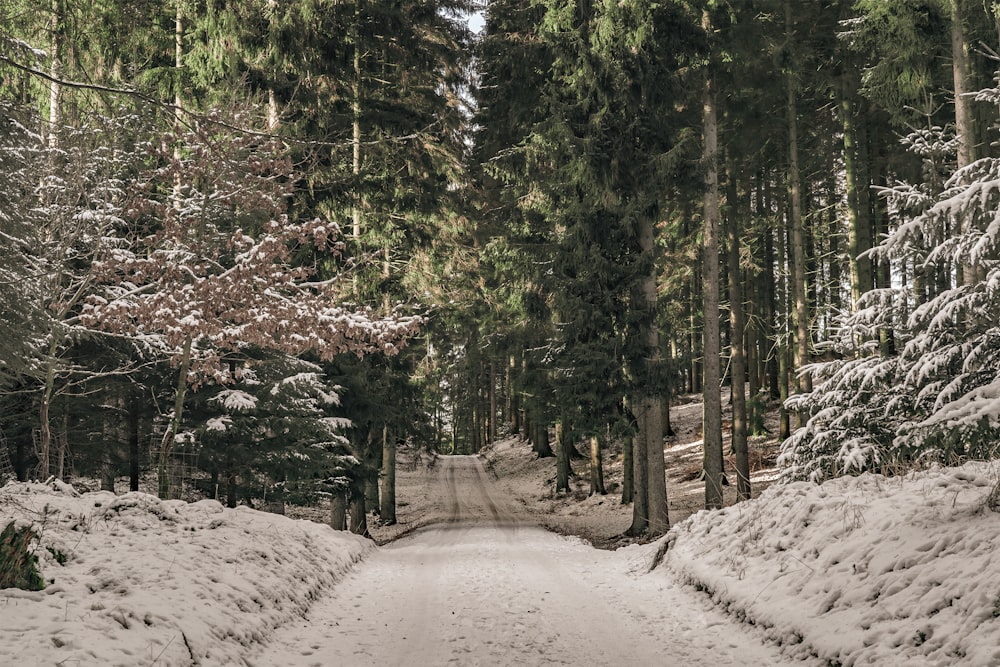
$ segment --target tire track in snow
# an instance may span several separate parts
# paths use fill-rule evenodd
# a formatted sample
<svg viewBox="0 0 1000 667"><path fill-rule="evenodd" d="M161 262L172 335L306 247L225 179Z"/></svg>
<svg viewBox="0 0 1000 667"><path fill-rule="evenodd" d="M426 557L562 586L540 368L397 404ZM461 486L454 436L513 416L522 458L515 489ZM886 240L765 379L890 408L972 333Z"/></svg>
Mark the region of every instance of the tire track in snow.
<svg viewBox="0 0 1000 667"><path fill-rule="evenodd" d="M253 667L413 666L460 665L621 665L748 666L789 664L778 652L711 607L705 600L664 577L628 574L627 556L593 549L577 539L565 538L520 521L505 499L491 494L492 485L477 457L441 457L437 483L447 508L445 522L417 531L381 549L354 569L326 600L317 603L302 622L282 630L261 655L246 662Z"/></svg>

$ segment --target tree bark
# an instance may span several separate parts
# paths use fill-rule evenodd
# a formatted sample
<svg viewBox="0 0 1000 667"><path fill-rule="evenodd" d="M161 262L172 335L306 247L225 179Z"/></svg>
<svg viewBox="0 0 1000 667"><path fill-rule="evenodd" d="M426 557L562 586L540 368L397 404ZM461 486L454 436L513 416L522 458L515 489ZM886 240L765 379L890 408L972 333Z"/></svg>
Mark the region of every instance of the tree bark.
<svg viewBox="0 0 1000 667"><path fill-rule="evenodd" d="M561 418L555 425L555 435L557 450L557 459L556 492L563 491L569 491L569 478L572 473L570 459L570 435L569 430L564 418Z"/></svg>
<svg viewBox="0 0 1000 667"><path fill-rule="evenodd" d="M128 401L127 427L129 451L129 491L134 492L139 491L140 467L140 431L141 413L140 402L135 393L130 391Z"/></svg>
<svg viewBox="0 0 1000 667"><path fill-rule="evenodd" d="M649 525L648 497L646 491L648 484L648 470L647 443L643 433L641 423L637 418L637 431L632 440L631 455L632 453L633 513L632 523L627 533L633 536L643 535L647 532Z"/></svg>
<svg viewBox="0 0 1000 667"><path fill-rule="evenodd" d="M857 82L852 79L845 82L841 91L839 103L843 136L846 193L848 202L848 248L851 291L851 310L856 313L859 297L872 288L872 270L870 258L862 255L871 248L869 215L867 208L867 181L862 178L855 113L855 102L857 95Z"/></svg>
<svg viewBox="0 0 1000 667"><path fill-rule="evenodd" d="M396 508L396 440L389 436L387 425L383 425L382 437L383 459L382 492L380 506L380 514L381 522L386 525L393 525L397 523Z"/></svg>
<svg viewBox="0 0 1000 667"><path fill-rule="evenodd" d="M958 140L957 165L960 170L975 160L974 149L975 140L973 118L970 101L968 97L968 47L966 42L962 20L961 0L952 0L950 4L951 18L950 36L951 40L952 66L956 131Z"/></svg>
<svg viewBox="0 0 1000 667"><path fill-rule="evenodd" d="M968 75L968 49L962 19L963 14L961 0L951 0L951 25L950 29L954 94L955 122L958 141L957 168L962 169L975 161L975 123L970 100L967 96L969 92ZM986 279L986 275L982 267L968 261L962 263L961 280L963 285L970 286ZM973 227L971 217L967 216L960 224L962 233L969 233Z"/></svg>
<svg viewBox="0 0 1000 667"><path fill-rule="evenodd" d="M189 333L184 342L175 391L173 415L166 428L160 444L160 450L158 460L158 496L162 499L169 499L171 493L176 491L171 489L171 474L170 458L173 452L173 445L182 423L184 405L188 383L187 378L190 368L192 344L192 337Z"/></svg>
<svg viewBox="0 0 1000 667"><path fill-rule="evenodd" d="M735 178L735 167L729 166L729 189L730 209L728 229L731 344L731 397L733 417L731 430L732 448L735 457L737 484L737 500L750 499L750 489L747 428L747 407L745 389L746 366L744 352L744 332L745 326L743 305L742 282L743 273L740 264L740 233L739 216L742 210L737 207L738 196Z"/></svg>
<svg viewBox="0 0 1000 667"><path fill-rule="evenodd" d="M792 270L791 282L795 327L794 366L795 388L797 393L812 391L809 376L798 372L809 362L810 335L806 291L805 260L805 240L800 176L796 89L797 85L797 73L793 70L786 78L786 106L788 127L789 167L788 173L790 206L790 230ZM790 41L794 39L794 31L791 1L785 0L785 21L787 36ZM805 416L799 415L799 426L804 425Z"/></svg>
<svg viewBox="0 0 1000 667"><path fill-rule="evenodd" d="M531 421L532 427L531 431L533 435L532 438L533 449L536 453L538 458L548 458L557 456L550 446L548 435L548 425L536 412L532 417Z"/></svg>
<svg viewBox="0 0 1000 667"><path fill-rule="evenodd" d="M592 435L590 439L590 495L599 494L604 495L608 494L605 488L604 479L601 441L598 435Z"/></svg>
<svg viewBox="0 0 1000 667"><path fill-rule="evenodd" d="M659 334L656 324L657 294L655 263L654 227L652 218L645 216L639 221L639 247L648 261L649 273L642 277L636 291L637 306L645 315L637 333L644 346L647 357L641 361L641 370L633 375L640 384L631 403L638 425L638 434L633 442L634 484L633 522L631 533L636 534L660 535L669 530L669 523L663 447L662 400L658 390L652 386L653 379L658 376L661 363L659 347Z"/></svg>
<svg viewBox="0 0 1000 667"><path fill-rule="evenodd" d="M50 35L50 52L51 60L49 73L52 79L48 82L49 90L49 104L48 125L43 135L49 148L58 149L60 142L60 127L62 120L62 87L60 83L63 77L62 64L64 14L63 0L51 0Z"/></svg>
<svg viewBox="0 0 1000 667"><path fill-rule="evenodd" d="M703 304L703 425L705 496L705 509L720 509L723 504L722 484L723 460L721 425L719 293L719 226L717 155L717 117L714 82L711 76L706 76L703 93L703 130L705 177L703 246L702 251L703 278L702 282ZM703 22L707 23L707 15Z"/></svg>
<svg viewBox="0 0 1000 667"><path fill-rule="evenodd" d="M376 446L374 433L369 432L365 444L365 464L364 468L365 488L365 499L366 511L381 516L381 504L379 482L380 459L382 450L381 446Z"/></svg>
<svg viewBox="0 0 1000 667"><path fill-rule="evenodd" d="M368 476L359 471L355 471L355 475L352 477L349 494L350 522L349 528L352 533L368 537L367 515L365 485L365 481Z"/></svg>
<svg viewBox="0 0 1000 667"><path fill-rule="evenodd" d="M68 481L67 461L69 454L69 410L68 406L64 401L62 405L62 427L57 437L58 446L57 455L57 470L56 475L57 479L64 481Z"/></svg>
<svg viewBox="0 0 1000 667"><path fill-rule="evenodd" d="M646 422L642 429L646 440L647 472L647 486L648 522L647 533L654 536L664 534L670 529L663 444L662 407L662 398L657 395L646 397L647 405L643 411L646 416Z"/></svg>
<svg viewBox="0 0 1000 667"><path fill-rule="evenodd" d="M361 114L362 110L361 93L361 52L359 43L360 39L361 4L360 0L356 0L354 4L354 20L351 26L352 40L354 46L353 61L353 74L351 96L352 122L352 173L355 179L355 187L360 187L358 182L361 171ZM352 236L356 242L360 242L361 228L361 208L360 195L355 193L356 200L352 207Z"/></svg>
<svg viewBox="0 0 1000 667"><path fill-rule="evenodd" d="M115 489L114 442L117 436L117 430L122 422L119 410L114 411L107 411L103 414L102 425L102 443L101 474L100 487L102 491L109 491L114 493Z"/></svg>
<svg viewBox="0 0 1000 667"><path fill-rule="evenodd" d="M347 529L347 504L344 491L336 491L331 496L331 504L330 525L333 529L342 531Z"/></svg>
<svg viewBox="0 0 1000 667"><path fill-rule="evenodd" d="M633 481L634 477L633 460L633 437L630 433L623 438L622 462L623 466L623 482L621 504L627 504L633 502L634 498L634 488Z"/></svg>
<svg viewBox="0 0 1000 667"><path fill-rule="evenodd" d="M496 387L497 383L496 362L491 359L489 363L489 382L488 397L490 410L488 422L488 440L487 445L493 444L496 440L497 436L497 431L496 424L498 411Z"/></svg>

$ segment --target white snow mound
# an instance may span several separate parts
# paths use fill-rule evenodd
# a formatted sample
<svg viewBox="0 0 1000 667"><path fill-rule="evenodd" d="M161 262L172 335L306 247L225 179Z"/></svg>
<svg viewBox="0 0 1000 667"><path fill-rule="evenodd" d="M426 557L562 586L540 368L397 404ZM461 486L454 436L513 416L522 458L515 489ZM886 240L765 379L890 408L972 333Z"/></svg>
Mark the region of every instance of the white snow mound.
<svg viewBox="0 0 1000 667"><path fill-rule="evenodd" d="M761 626L790 653L816 656L830 664L1000 665L1000 515L986 508L986 499L997 478L997 463L970 463L959 467L934 469L897 478L868 474L831 480L821 485L805 482L770 487L760 498L716 512L700 512L674 528L665 538L668 549L660 569L705 590L731 612Z"/></svg>
<svg viewBox="0 0 1000 667"><path fill-rule="evenodd" d="M9 484L0 490L0 525L14 519L20 525L31 524L39 537L35 549L47 587L42 592L0 589L0 665L146 665L238 664L258 650L274 629L299 616L373 547L373 542L316 523L243 508L229 509L210 499L198 502L164 501L142 492L116 496L108 491L77 495L73 489L35 484Z"/></svg>

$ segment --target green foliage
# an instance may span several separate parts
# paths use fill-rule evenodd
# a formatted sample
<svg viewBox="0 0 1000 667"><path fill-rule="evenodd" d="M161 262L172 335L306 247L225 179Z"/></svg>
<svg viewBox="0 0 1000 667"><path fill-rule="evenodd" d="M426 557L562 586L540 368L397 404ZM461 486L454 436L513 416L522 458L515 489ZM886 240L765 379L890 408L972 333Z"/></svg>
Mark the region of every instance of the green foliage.
<svg viewBox="0 0 1000 667"><path fill-rule="evenodd" d="M949 19L945 3L928 0L900 0L892 2L877 0L859 0L856 4L858 17L845 23L843 37L853 51L864 55L867 65L862 76L863 92L869 99L889 112L893 119L901 123L917 121L922 111L934 107L933 97L943 88L948 89L950 79L950 62Z"/></svg>
<svg viewBox="0 0 1000 667"><path fill-rule="evenodd" d="M68 556L63 552L55 548L51 547L46 547L46 549L57 563L60 565L65 565L68 561Z"/></svg>
<svg viewBox="0 0 1000 667"><path fill-rule="evenodd" d="M642 362L652 354L636 331L657 314L639 309L633 293L639 281L653 270L638 244L637 229L665 208L664 193L680 174L678 156L685 151L684 114L678 102L687 94L680 72L704 42L695 15L679 3L508 2L490 4L480 55L481 80L477 146L486 198L496 206L480 229L489 239L480 258L503 335L524 350L517 386L523 393L528 411L544 421L560 413L580 431L595 431L611 420L630 385L653 391L661 379Z"/></svg>
<svg viewBox="0 0 1000 667"><path fill-rule="evenodd" d="M9 588L16 588L32 591L38 591L44 588L44 581L39 573L37 556L32 552L32 543L37 537L30 527L25 526L18 529L11 520L0 533L0 589Z"/></svg>
<svg viewBox="0 0 1000 667"><path fill-rule="evenodd" d="M295 503L313 501L323 479L348 475L354 464L343 435L349 423L341 417L340 388L328 381L318 365L288 356L259 353L238 361L234 358L234 382L224 387L207 388L195 394L190 418L201 443L199 465L214 477L228 482L227 494L236 497L270 497L278 494Z"/></svg>
<svg viewBox="0 0 1000 667"><path fill-rule="evenodd" d="M747 433L751 436L762 436L767 434L764 420L768 397L766 391L762 390L747 399Z"/></svg>

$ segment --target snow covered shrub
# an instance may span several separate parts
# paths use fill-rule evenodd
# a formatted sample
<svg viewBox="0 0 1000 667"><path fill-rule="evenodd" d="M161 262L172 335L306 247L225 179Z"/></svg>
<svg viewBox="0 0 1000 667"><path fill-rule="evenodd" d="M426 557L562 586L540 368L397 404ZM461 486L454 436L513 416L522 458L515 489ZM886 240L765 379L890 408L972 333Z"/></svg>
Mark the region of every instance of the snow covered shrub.
<svg viewBox="0 0 1000 667"><path fill-rule="evenodd" d="M783 444L779 462L786 466L789 477L814 479L920 461L953 461L995 458L1000 452L1000 190L1000 158L985 157L957 170L935 188L934 171L954 144L944 131L923 131L908 137L910 148L925 158L926 182L916 186L901 184L882 190L897 228L871 253L876 260L889 261L921 279L891 290L875 290L863 296L857 312L845 318L837 346L844 359L807 367L816 379L813 392L789 399L789 408L808 412L808 424ZM881 357L877 352L878 329L893 330L899 354ZM983 91L979 97L1000 102L998 91Z"/></svg>
<svg viewBox="0 0 1000 667"><path fill-rule="evenodd" d="M259 353L246 357L234 373L234 382L226 387L208 386L196 394L197 402L192 411L192 419L197 425L202 467L227 481L226 493L232 503L236 496L272 497L298 503L313 500L317 492L325 490L324 479L345 474L357 463L350 454L347 440L341 433L351 422L338 415L340 405L339 388L328 381L319 365L291 356Z"/></svg>
<svg viewBox="0 0 1000 667"><path fill-rule="evenodd" d="M11 520L0 534L0 589L9 588L16 588L32 591L43 590L44 582L38 570L38 559L31 549L31 543L36 537L33 531L27 526L19 528Z"/></svg>

